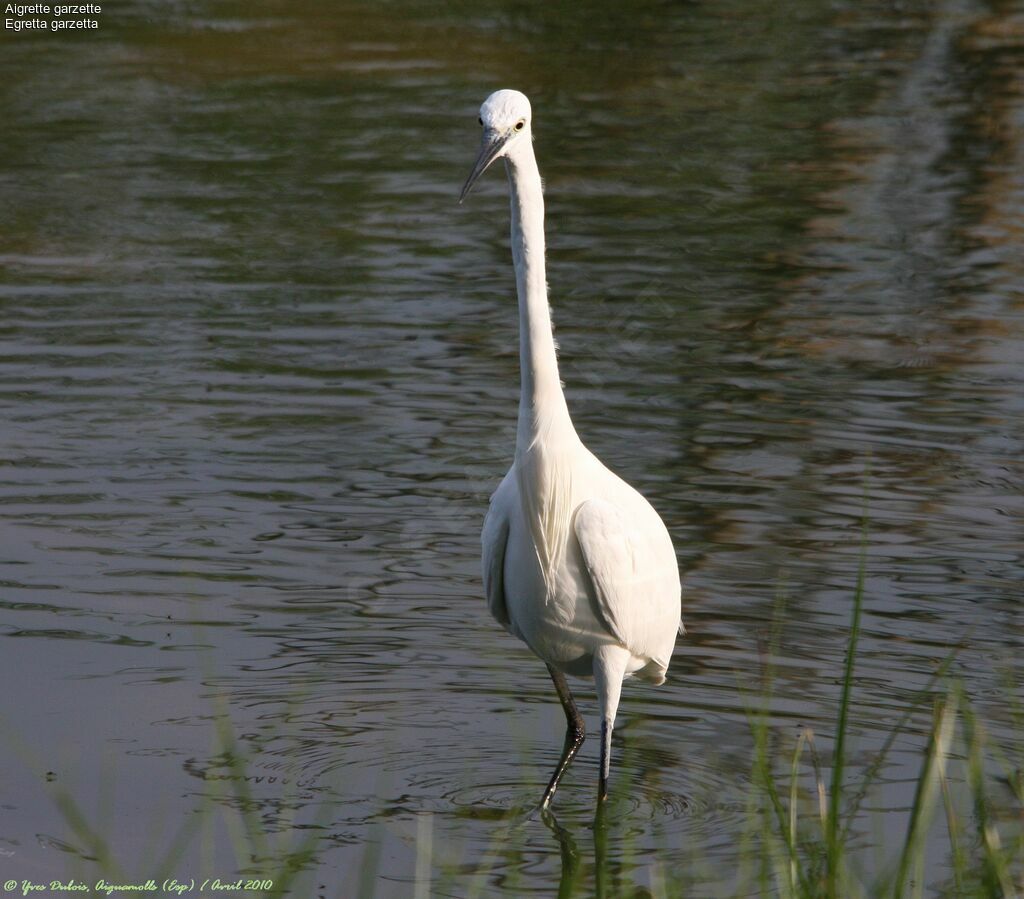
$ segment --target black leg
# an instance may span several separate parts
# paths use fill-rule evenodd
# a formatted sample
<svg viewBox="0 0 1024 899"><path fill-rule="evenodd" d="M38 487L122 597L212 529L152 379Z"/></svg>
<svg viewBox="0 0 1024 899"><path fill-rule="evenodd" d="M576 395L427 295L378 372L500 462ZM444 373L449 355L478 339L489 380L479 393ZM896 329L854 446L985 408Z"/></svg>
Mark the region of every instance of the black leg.
<svg viewBox="0 0 1024 899"><path fill-rule="evenodd" d="M599 785L598 801L602 802L608 798L608 783L610 771L611 741L612 728L607 720L602 720Z"/></svg>
<svg viewBox="0 0 1024 899"><path fill-rule="evenodd" d="M547 808L557 788L561 778L584 741L585 735L584 721L577 708L564 675L548 664L548 670L557 692L566 716L567 726L563 751L559 762L542 798L541 808Z"/></svg>

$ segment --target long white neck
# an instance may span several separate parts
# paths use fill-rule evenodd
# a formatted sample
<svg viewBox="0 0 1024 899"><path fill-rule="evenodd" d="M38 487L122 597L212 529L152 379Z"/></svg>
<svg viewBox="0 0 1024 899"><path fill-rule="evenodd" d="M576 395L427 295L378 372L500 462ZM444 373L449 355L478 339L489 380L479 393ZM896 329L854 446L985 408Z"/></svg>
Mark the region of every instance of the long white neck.
<svg viewBox="0 0 1024 899"><path fill-rule="evenodd" d="M575 436L560 382L547 290L545 262L544 207L541 179L529 135L517 142L516 151L505 158L511 190L511 243L517 286L520 332L521 392L517 436L516 454L525 452L546 436Z"/></svg>

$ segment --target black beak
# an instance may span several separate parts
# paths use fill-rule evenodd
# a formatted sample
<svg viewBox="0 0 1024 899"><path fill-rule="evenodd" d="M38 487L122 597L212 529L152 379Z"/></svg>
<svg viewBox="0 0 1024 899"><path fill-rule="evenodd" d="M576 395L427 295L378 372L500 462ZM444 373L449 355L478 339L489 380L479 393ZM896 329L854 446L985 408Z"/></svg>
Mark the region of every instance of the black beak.
<svg viewBox="0 0 1024 899"><path fill-rule="evenodd" d="M472 170L460 193L459 200L460 205L468 194L475 183L484 172L499 156L509 136L503 135L489 130L484 132L479 153Z"/></svg>

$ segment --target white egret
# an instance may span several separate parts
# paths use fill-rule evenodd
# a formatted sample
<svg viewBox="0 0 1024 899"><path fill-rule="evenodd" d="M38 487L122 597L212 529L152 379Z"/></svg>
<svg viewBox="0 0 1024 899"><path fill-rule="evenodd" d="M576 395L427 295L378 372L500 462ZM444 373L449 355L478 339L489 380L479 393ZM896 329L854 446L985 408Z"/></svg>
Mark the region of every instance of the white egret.
<svg viewBox="0 0 1024 899"><path fill-rule="evenodd" d="M657 685L664 681L678 631L682 632L678 567L671 539L660 517L642 495L603 465L581 442L571 421L560 381L547 292L542 184L533 149L530 104L526 96L515 90L498 90L482 104L479 121L484 130L479 155L460 195L460 203L480 176L497 158L504 158L511 191L511 241L519 308L521 391L514 462L491 499L482 534L483 581L492 616L546 663L568 721L562 755L540 803L545 809L584 738L584 724L564 675L594 676L601 715L599 802L607 797L612 734L623 678L632 674Z"/></svg>

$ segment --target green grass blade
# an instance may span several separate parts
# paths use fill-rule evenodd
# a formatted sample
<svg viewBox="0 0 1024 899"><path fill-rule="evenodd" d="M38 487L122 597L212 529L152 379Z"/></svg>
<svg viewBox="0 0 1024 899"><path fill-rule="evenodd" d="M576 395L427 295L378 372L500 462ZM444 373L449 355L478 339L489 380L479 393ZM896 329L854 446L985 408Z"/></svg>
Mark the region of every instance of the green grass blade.
<svg viewBox="0 0 1024 899"><path fill-rule="evenodd" d="M433 816L431 812L425 811L417 814L417 823L416 856L414 878L414 890L413 899L429 899L431 888L431 876L433 853Z"/></svg>
<svg viewBox="0 0 1024 899"><path fill-rule="evenodd" d="M789 844L794 847L798 845L798 807L799 767L804 748L809 738L809 731L805 729L798 738L794 751L791 768L790 794L789 801ZM788 888L791 894L795 895L799 878L796 858L791 855L789 862Z"/></svg>
<svg viewBox="0 0 1024 899"><path fill-rule="evenodd" d="M796 845L790 838L790 830L787 812L781 799L772 769L768 746L767 726L764 721L764 713L754 713L748 706L747 713L754 736L755 747L754 780L765 792L768 796L778 832L787 854L791 870L796 870L801 881L801 889L808 887L800 870Z"/></svg>
<svg viewBox="0 0 1024 899"><path fill-rule="evenodd" d="M949 749L957 713L957 699L955 695L939 708L918 781L905 840L892 890L893 899L901 899L904 895L904 887L912 865L918 871L923 870L923 839L931 820L940 784L948 761ZM919 876L917 880L919 889L923 887Z"/></svg>
<svg viewBox="0 0 1024 899"><path fill-rule="evenodd" d="M921 690L913 696L903 714L888 734L882 746L862 778L860 787L848 803L847 820L840 838L840 842L844 842L850 837L850 829L868 792L882 769L896 739L905 732L913 716L932 695L937 684L946 677L954 661L967 642L967 637L964 642L952 649Z"/></svg>
<svg viewBox="0 0 1024 899"><path fill-rule="evenodd" d="M1013 884L1006 860L1003 855L1000 836L991 815L985 782L983 745L984 735L969 706L964 716L966 737L968 748L968 777L973 795L974 813L980 844L984 853L984 886L988 895L1000 896L1004 899L1016 899L1018 894Z"/></svg>
<svg viewBox="0 0 1024 899"><path fill-rule="evenodd" d="M859 638L865 580L867 547L867 519L865 515L862 533L861 552L851 618L850 631L847 645L834 751L826 841L827 863L827 896L837 897L837 881L841 860L841 843L839 829L839 817L841 808L847 734L855 657Z"/></svg>

